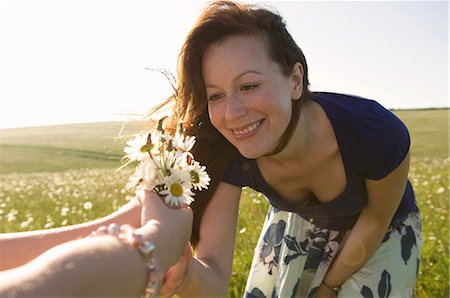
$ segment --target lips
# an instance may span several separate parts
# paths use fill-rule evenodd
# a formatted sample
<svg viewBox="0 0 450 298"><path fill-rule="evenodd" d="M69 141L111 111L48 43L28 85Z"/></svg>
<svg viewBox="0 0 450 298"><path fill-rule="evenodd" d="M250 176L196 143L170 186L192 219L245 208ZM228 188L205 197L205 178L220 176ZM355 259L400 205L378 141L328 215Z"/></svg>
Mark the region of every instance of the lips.
<svg viewBox="0 0 450 298"><path fill-rule="evenodd" d="M242 127L238 128L231 129L232 132L235 138L240 140L243 139L249 138L255 135L259 130L264 120L264 119L252 123Z"/></svg>

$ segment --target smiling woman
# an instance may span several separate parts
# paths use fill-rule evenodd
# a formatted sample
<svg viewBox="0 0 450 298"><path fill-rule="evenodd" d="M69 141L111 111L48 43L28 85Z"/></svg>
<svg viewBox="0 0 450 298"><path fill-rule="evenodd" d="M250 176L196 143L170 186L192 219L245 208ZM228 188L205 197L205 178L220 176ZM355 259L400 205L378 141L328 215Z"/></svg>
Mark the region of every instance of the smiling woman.
<svg viewBox="0 0 450 298"><path fill-rule="evenodd" d="M271 205L255 253L245 292L245 297L314 297L390 295L411 296L414 290L421 248L421 221L413 190L408 178L410 137L407 128L397 117L374 100L331 92L313 92L309 91L308 68L304 54L286 29L286 23L279 14L261 6L219 0L207 6L188 35L179 56L179 88L176 93L178 101L172 115L181 116L187 129L198 138L193 154L208 168L212 179L210 190L200 195L192 206L194 213L193 243L197 246L194 262L190 266L183 261L167 272L162 290L164 295L212 296L225 295L230 275L241 187L250 187L264 194ZM209 149L214 146L220 148L218 153Z"/></svg>
<svg viewBox="0 0 450 298"><path fill-rule="evenodd" d="M421 249L421 221L412 186L408 179L410 139L408 130L400 120L376 101L340 93L335 90L353 90L380 101L390 97L389 106L395 105L401 96L412 104L417 86L431 92L437 89L427 87L430 80L422 80L436 55L410 55L416 48L411 41L403 51L390 39L360 28L373 21L378 29L386 24L376 18L363 19L356 8L346 11L348 18L326 16L334 4L317 4L317 11L300 1L294 10L280 3L280 9L293 19L291 35L283 18L275 11L260 5L218 1L207 5L187 37L179 57L179 85L174 97L178 99L171 118L173 126L182 116L187 132L196 136L195 159L206 165L212 177L210 190L199 195L193 204L194 218L191 241L196 247L196 257L190 262L190 251L166 272L162 295L176 294L197 297L225 296L230 278L242 187L250 187L266 196L270 206L257 246L245 293L246 297L377 296L411 296L415 285ZM127 68L114 69L116 61L127 64L136 52L162 60L160 51L150 52L149 48L177 49L164 38L175 39L170 30L179 26L160 27L170 20L188 19L184 14L176 14L166 19L148 18L158 11L138 11L139 19L159 20L156 24L126 22L118 23L126 9L110 3L109 9L115 10L112 31L91 30L96 34L80 43L90 45L109 75L119 70L119 79L100 83L101 73L93 75L87 84L74 87L56 80L42 89L62 88L76 99L78 92L94 85L112 94L80 94L90 102L78 111L59 98L57 103L74 113L103 111L117 104L129 104L134 80ZM175 262L190 230L191 217L162 213L156 216L169 227L161 246L177 250L164 252L161 256ZM157 29L160 35L149 37L147 48L128 40L134 29L124 30L131 23L137 27ZM171 193L169 200L188 191L168 178L169 188L162 195ZM69 232L70 238L85 235L99 223L93 222ZM313 69L315 89L321 88L335 92L312 92L309 85L310 69ZM105 48L98 47L99 35L114 41ZM39 88L23 88L7 83L18 94ZM416 58L431 56L424 71L418 71L423 61ZM300 41L311 64L307 65L305 56L292 37ZM370 39L359 38L349 27L356 28ZM143 136L135 147L139 150L149 141ZM104 11L96 11L91 19L103 26L98 17ZM91 59L78 66L82 70L90 69ZM404 90L401 81L419 81L423 84L408 84ZM90 105L101 97L107 100L99 106ZM136 222L137 204L129 221ZM116 92L111 85L124 87L125 92ZM361 45L375 48L376 52L368 53ZM28 246L16 245L24 248L23 256L31 252ZM329 34L330 27L345 35ZM45 108L61 116L55 106ZM37 93L26 97L37 99L44 96ZM426 38L416 37L423 44L429 45ZM386 31L395 31L398 26L387 26ZM385 61L404 61L399 66ZM390 9L387 20L395 19ZM390 70L410 70L407 74ZM60 62L57 73L66 65ZM440 72L441 59L434 75ZM39 114L30 104L29 111ZM146 107L151 104L144 94ZM96 208L86 203L84 209ZM32 69L45 69L44 64ZM8 218L18 215L11 211ZM30 77L40 77L38 71ZM389 40L393 47L385 47ZM78 14L74 24L81 19Z"/></svg>

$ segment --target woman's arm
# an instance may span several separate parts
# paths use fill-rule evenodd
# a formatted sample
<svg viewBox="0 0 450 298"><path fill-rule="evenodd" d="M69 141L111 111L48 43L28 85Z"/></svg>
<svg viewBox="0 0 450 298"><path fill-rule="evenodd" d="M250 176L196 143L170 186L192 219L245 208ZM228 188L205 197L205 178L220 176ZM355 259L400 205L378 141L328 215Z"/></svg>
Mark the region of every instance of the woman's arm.
<svg viewBox="0 0 450 298"><path fill-rule="evenodd" d="M140 226L140 219L141 209L140 205L136 200L132 200L120 209L113 213L105 217L92 221L81 224L58 228L43 230L24 232L0 234L0 270L5 270L19 266L29 262L47 250L55 246L68 241L87 236L98 227L102 225L107 225L113 222L120 224L128 224L134 227Z"/></svg>
<svg viewBox="0 0 450 298"><path fill-rule="evenodd" d="M409 153L399 166L392 172L385 177L379 180L366 180L368 202L366 206L362 211L349 236L341 252L336 258L325 276L324 280L328 285L335 286L341 286L347 278L365 264L375 251L380 244L399 205L406 187L409 164ZM330 290L322 285L316 297L322 297L333 296Z"/></svg>
<svg viewBox="0 0 450 298"><path fill-rule="evenodd" d="M220 183L211 200L203 216L200 231L200 240L198 244L195 258L191 261L188 256L184 256L177 265L171 268L165 278L164 284L161 290L161 294L169 297L175 293L182 297L226 297L232 268L232 261L237 222L239 203L241 188L223 182Z"/></svg>

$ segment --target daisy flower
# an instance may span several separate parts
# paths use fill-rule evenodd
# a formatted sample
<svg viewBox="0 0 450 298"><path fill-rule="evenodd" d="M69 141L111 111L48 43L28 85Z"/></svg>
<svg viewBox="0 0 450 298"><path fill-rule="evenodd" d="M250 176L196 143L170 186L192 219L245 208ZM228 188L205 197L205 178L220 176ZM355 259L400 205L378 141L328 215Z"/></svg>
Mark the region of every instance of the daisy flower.
<svg viewBox="0 0 450 298"><path fill-rule="evenodd" d="M182 152L189 152L193 147L196 141L196 140L195 136L184 136L184 135L177 132L173 140L173 145L176 149L181 151Z"/></svg>
<svg viewBox="0 0 450 298"><path fill-rule="evenodd" d="M138 165L134 174L130 176L129 181L126 188L131 188L138 187L138 189L142 188L153 189L158 185L163 183L164 178L162 174L151 159L145 159Z"/></svg>
<svg viewBox="0 0 450 298"><path fill-rule="evenodd" d="M189 167L189 171L191 178L191 182L193 186L194 189L199 190L203 189L207 189L210 181L211 180L209 176L206 171L206 167L201 165L200 164L200 163L194 160Z"/></svg>
<svg viewBox="0 0 450 298"><path fill-rule="evenodd" d="M131 140L126 143L129 146L124 148L124 153L125 151L126 155L130 161L135 161L135 160L139 161L146 157L148 157L147 135L136 135L134 139Z"/></svg>
<svg viewBox="0 0 450 298"><path fill-rule="evenodd" d="M196 139L194 136L184 136L181 124L173 137L164 130L163 124L164 118L158 121L158 128L151 131L144 135L137 135L134 139L127 142L127 146L124 150L129 161L139 161L135 171L130 177L126 187L131 188L155 190L160 196L165 196L164 200L167 205L177 207L188 206L194 201L192 189L199 190L207 188L211 179L206 172L206 167L201 165L195 161L193 155L189 152L194 146Z"/></svg>
<svg viewBox="0 0 450 298"><path fill-rule="evenodd" d="M189 205L195 200L191 197L195 194L191 190L190 177L188 172L182 171L174 169L170 176L165 177L165 189L158 193L162 195L166 195L165 199L165 203L170 206L174 206L177 207L185 205Z"/></svg>

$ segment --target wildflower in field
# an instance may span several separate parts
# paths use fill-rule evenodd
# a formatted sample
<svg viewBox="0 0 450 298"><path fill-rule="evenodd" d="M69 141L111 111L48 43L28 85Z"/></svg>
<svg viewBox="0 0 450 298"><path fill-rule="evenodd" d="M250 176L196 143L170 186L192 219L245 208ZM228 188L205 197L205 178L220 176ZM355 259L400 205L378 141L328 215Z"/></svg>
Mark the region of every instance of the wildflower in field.
<svg viewBox="0 0 450 298"><path fill-rule="evenodd" d="M206 171L206 167L201 165L197 162L189 151L193 148L196 138L184 135L181 123L173 136L167 133L163 126L164 117L159 121L157 129L151 131L143 135L136 136L135 139L127 143L128 147L124 150L127 154L129 162L138 160L139 163L134 172L130 177L128 182L125 188L131 188L155 190L159 194L165 197L165 201L167 205L177 207L189 205L194 201L192 189L197 190L205 189L209 186L210 178Z"/></svg>
<svg viewBox="0 0 450 298"><path fill-rule="evenodd" d="M29 227L32 223L34 220L35 219L31 216L32 215L28 213L26 216L27 216L27 220L23 222L20 223L20 227L21 229L25 229L29 228Z"/></svg>
<svg viewBox="0 0 450 298"><path fill-rule="evenodd" d="M11 209L9 213L6 216L7 221L10 222L11 222L16 220L16 216L18 213L19 212L15 209Z"/></svg>
<svg viewBox="0 0 450 298"><path fill-rule="evenodd" d="M92 203L88 201L89 202L85 202L83 205L83 207L85 210L89 210L92 209L93 205Z"/></svg>
<svg viewBox="0 0 450 298"><path fill-rule="evenodd" d="M440 187L436 190L436 194L439 194L444 193L445 189L444 187Z"/></svg>
<svg viewBox="0 0 450 298"><path fill-rule="evenodd" d="M49 215L47 215L46 220L46 224L44 226L45 230L46 229L50 228L54 226L54 223L52 217Z"/></svg>
<svg viewBox="0 0 450 298"><path fill-rule="evenodd" d="M70 210L71 209L67 207L63 207L62 209L61 207L61 216L67 216L67 215Z"/></svg>
<svg viewBox="0 0 450 298"><path fill-rule="evenodd" d="M254 198L252 201L254 204L260 204L261 202L261 200L257 199Z"/></svg>

